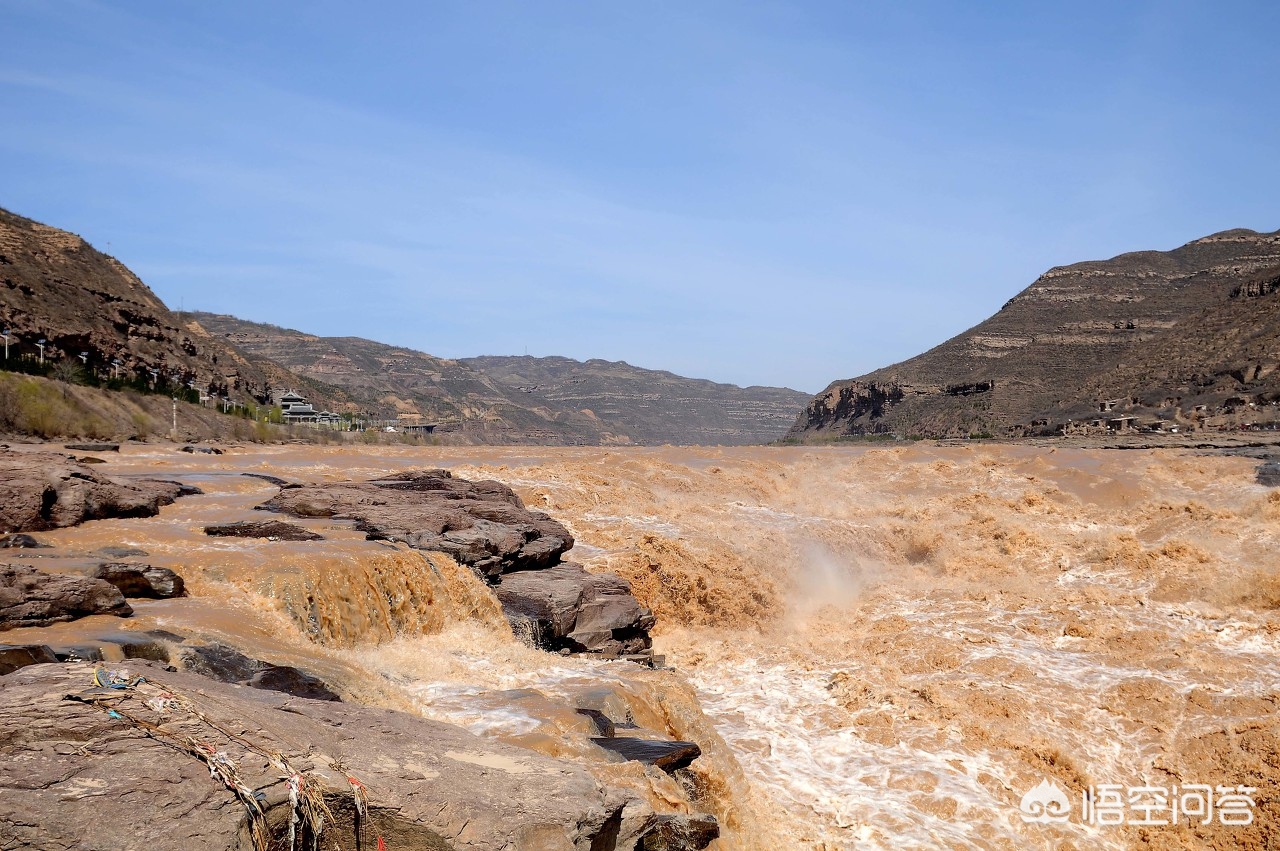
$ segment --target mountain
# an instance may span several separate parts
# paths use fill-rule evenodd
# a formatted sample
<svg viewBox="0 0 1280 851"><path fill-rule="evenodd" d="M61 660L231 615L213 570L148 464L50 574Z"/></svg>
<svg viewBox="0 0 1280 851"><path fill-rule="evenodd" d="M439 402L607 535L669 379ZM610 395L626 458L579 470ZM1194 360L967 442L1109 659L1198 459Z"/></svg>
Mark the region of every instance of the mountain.
<svg viewBox="0 0 1280 851"><path fill-rule="evenodd" d="M739 388L596 359L583 363L565 358L489 357L453 360L355 337L324 337L222 315L200 313L191 315L200 325L246 353L277 362L291 371L343 388L374 418L420 413L424 422L436 424L435 433L451 440L481 443L542 444L743 444L769 442L781 436L808 394L777 388Z"/></svg>
<svg viewBox="0 0 1280 851"><path fill-rule="evenodd" d="M78 236L0 209L0 325L9 331L10 368L36 372L56 370L61 378L144 388L158 379L159 384L262 403L281 389L298 389L317 407L390 419L419 416L448 441L480 443L554 444L759 443L778 439L808 394L777 388L738 388L605 361L578 362L560 358L479 358L461 362L354 337L324 338L227 316L172 312L135 274L114 258L95 249Z"/></svg>
<svg viewBox="0 0 1280 851"><path fill-rule="evenodd" d="M366 415L383 420L409 414L420 414L425 422L438 424L435 433L474 443L549 443L594 444L628 441L623 437L606 432L601 423L580 412L548 409L459 362L356 337L323 337L225 315L194 313L191 318L226 342L254 356L276 362L289 370L345 389Z"/></svg>
<svg viewBox="0 0 1280 851"><path fill-rule="evenodd" d="M113 257L97 251L77 235L38 223L0 208L0 321L10 332L10 367L41 357L37 342L44 340L43 360L48 364L62 364L99 377L149 383L153 369L165 383L186 385L242 401L265 401L271 388L297 386L325 406L340 407L346 400L344 394L292 374L274 364L251 360L195 323L175 315L135 274Z"/></svg>
<svg viewBox="0 0 1280 851"><path fill-rule="evenodd" d="M754 386L747 388L678 376L669 372L644 369L625 363L594 359L583 362L561 357L490 357L465 358L461 362L485 374L501 385L552 405L589 412L612 432L628 434L634 442L643 444L678 443L754 444L774 441L784 434L796 412L810 396L791 389Z"/></svg>
<svg viewBox="0 0 1280 851"><path fill-rule="evenodd" d="M1146 251L1050 269L981 324L914 358L853 379L836 381L810 401L788 435L800 439L887 433L944 437L977 433L1011 436L1067 430L1149 427L1158 420L1187 427L1240 426L1258 418L1259 406L1270 408L1280 395L1280 231L1265 234L1239 228L1199 239L1169 252Z"/></svg>

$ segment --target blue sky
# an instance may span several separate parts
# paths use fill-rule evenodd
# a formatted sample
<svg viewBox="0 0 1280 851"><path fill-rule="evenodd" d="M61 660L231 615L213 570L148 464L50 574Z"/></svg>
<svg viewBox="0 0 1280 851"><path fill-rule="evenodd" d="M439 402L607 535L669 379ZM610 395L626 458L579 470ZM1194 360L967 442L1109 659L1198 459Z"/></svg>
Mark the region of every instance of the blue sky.
<svg viewBox="0 0 1280 851"><path fill-rule="evenodd" d="M618 360L732 383L785 385L809 391L913 355L980 321L1051 266L1139 249L1166 249L1225 228L1280 229L1280 116L1276 96L1278 3L974 3L970 2L630 3L73 2L0 0L0 206L76 233L130 265L170 306L219 311L326 335L359 335L451 357L523 353Z"/></svg>

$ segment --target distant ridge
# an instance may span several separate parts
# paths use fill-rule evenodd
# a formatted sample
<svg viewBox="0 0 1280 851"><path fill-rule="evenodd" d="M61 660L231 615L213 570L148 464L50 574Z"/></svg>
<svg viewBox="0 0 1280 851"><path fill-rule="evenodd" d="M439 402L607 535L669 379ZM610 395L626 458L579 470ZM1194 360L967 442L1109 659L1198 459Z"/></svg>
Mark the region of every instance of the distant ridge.
<svg viewBox="0 0 1280 851"><path fill-rule="evenodd" d="M267 401L271 390L293 385L326 407L341 408L347 400L344 394L270 363L253 360L209 334L196 323L173 312L125 265L89 245L81 237L0 209L0 324L11 330L10 357L38 357L38 341L45 340L43 358L50 363L66 363L93 374L149 381L152 369L167 382L240 401Z"/></svg>
<svg viewBox="0 0 1280 851"><path fill-rule="evenodd" d="M979 325L914 358L856 378L837 381L815 397L796 420L788 436L799 439L892 433L904 436L956 437L975 434L1003 436L1139 429L1179 429L1259 427L1274 421L1273 405L1280 396L1280 231L1265 234L1239 228L1212 235L1167 252L1143 251L1051 269Z"/></svg>
<svg viewBox="0 0 1280 851"><path fill-rule="evenodd" d="M434 435L457 442L525 444L754 444L774 441L783 435L809 394L782 388L741 388L603 360L582 362L560 357L486 357L452 360L356 337L325 337L224 315L197 313L190 316L202 326L249 355L275 362L291 371L341 388L375 418L415 414L436 425Z"/></svg>
<svg viewBox="0 0 1280 851"><path fill-rule="evenodd" d="M267 403L279 389L298 389L319 409L435 425L434 436L446 442L510 444L746 444L771 442L781 436L809 395L781 388L740 388L596 359L583 363L564 358L476 358L459 362L355 337L329 338L210 313L174 313L128 268L73 234L0 209L0 324L9 329L12 358L35 358L42 340L44 360L106 377L151 382L153 370L167 385L240 401Z"/></svg>
<svg viewBox="0 0 1280 851"><path fill-rule="evenodd" d="M462 359L463 363L486 374L501 385L561 407L588 411L611 431L629 435L635 443L749 444L773 442L785 433L799 407L809 398L808 394L790 389L756 386L746 388L679 376L667 371L649 370L623 363L594 359L582 362L563 357L491 356Z"/></svg>

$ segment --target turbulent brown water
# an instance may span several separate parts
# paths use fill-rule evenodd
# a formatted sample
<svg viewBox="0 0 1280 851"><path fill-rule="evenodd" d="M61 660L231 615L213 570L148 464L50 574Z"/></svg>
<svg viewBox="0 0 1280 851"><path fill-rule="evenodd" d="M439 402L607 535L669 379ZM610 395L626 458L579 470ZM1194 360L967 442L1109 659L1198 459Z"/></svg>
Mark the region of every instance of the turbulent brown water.
<svg viewBox="0 0 1280 851"><path fill-rule="evenodd" d="M186 576L192 598L141 604L129 628L182 627L316 672L356 699L412 710L588 765L604 780L633 787L660 808L679 809L687 793L630 765L598 761L574 706L594 703L704 746L697 793L727 826L716 849L973 848L1270 848L1280 841L1280 722L1280 492L1254 484L1253 461L1180 452L920 445L889 448L571 449L275 447L193 458L164 447L132 449L105 469L112 474L170 474L207 490L148 520L106 521L45 535L64 552L132 544ZM468 478L497 478L570 527L578 540L573 559L624 575L659 617L658 642L673 671L550 656L518 644L482 584L447 559L371 541L334 521L305 521L329 540L300 543L205 538L204 524L247 518L275 489L241 471L312 480L353 478L424 466L445 466ZM1256 786L1250 825L1091 825L1081 818L1081 794L1102 784ZM1023 795L1046 778L1071 796L1072 818L1061 824L1026 823L1019 808Z"/></svg>

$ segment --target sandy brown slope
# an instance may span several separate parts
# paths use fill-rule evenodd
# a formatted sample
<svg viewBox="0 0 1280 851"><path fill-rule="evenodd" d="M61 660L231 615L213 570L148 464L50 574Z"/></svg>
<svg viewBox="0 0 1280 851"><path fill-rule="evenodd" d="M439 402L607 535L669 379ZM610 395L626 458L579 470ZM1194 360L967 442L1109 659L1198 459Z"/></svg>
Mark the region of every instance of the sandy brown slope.
<svg viewBox="0 0 1280 851"><path fill-rule="evenodd" d="M1012 434L1053 427L1064 419L1098 410L1099 401L1118 396L1133 397L1124 407L1151 403L1151 411L1218 403L1238 392L1264 396L1278 389L1264 365L1278 359L1276 333L1256 324L1272 295L1246 295L1251 286L1261 292L1280 266L1280 234L1235 229L1200 239L1169 252L1147 251L1051 269L981 324L916 357L854 379L836 381L814 399L793 425L791 436L805 438L847 434L890 433L947 436L974 433ZM1228 382L1225 377L1253 366L1249 381Z"/></svg>

